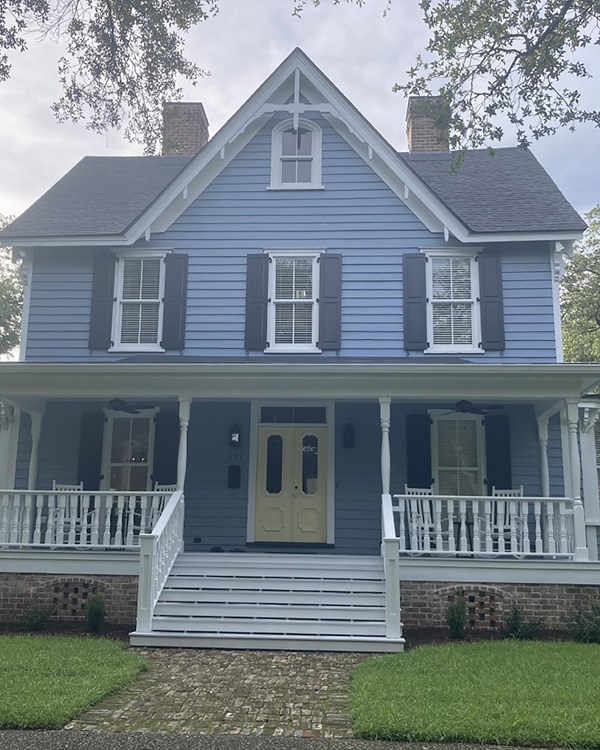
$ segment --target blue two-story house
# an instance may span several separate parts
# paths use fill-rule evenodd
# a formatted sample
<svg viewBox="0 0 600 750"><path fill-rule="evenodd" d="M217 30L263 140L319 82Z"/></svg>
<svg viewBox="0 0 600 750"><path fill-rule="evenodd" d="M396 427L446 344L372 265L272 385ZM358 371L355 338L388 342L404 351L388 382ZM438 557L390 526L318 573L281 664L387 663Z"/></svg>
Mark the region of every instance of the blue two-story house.
<svg viewBox="0 0 600 750"><path fill-rule="evenodd" d="M166 104L163 157L85 158L1 234L0 240L22 258L26 285L21 362L0 364L0 395L5 405L4 474L0 496L0 567L5 596L0 621L10 620L29 600L54 605L58 619L81 618L89 592L102 592L112 621L136 624L131 643L142 645L402 650L403 623L411 628L442 625L448 600L464 593L472 627L497 628L512 603L546 618L549 625L600 589L596 528L600 525L594 435L597 408L585 396L600 380L599 366L563 364L558 290L563 257L586 226L528 150L467 151L458 162L435 123L431 100L410 99L407 117L409 153L398 153L301 51L296 49L211 139L202 104Z"/></svg>

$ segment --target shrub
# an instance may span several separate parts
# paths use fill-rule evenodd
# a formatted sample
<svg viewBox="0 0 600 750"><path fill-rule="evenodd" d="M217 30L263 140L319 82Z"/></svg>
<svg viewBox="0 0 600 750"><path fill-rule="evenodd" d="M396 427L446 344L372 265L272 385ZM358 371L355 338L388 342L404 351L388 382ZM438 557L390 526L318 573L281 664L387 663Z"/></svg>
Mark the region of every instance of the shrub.
<svg viewBox="0 0 600 750"><path fill-rule="evenodd" d="M588 611L581 609L576 610L573 615L574 624L570 629L570 633L574 640L586 643L600 643L600 602L592 602Z"/></svg>
<svg viewBox="0 0 600 750"><path fill-rule="evenodd" d="M460 595L455 597L454 601L449 605L446 611L446 621L452 638L460 640L464 638L464 631L467 618L467 610L464 596Z"/></svg>
<svg viewBox="0 0 600 750"><path fill-rule="evenodd" d="M500 632L504 638L512 638L522 640L533 640L537 638L543 625L543 620L538 618L529 621L525 618L522 607L514 605L505 619L504 625Z"/></svg>
<svg viewBox="0 0 600 750"><path fill-rule="evenodd" d="M54 613L53 607L49 606L33 605L26 610L21 618L21 622L25 630L31 632L39 632L43 631L47 628L49 619Z"/></svg>
<svg viewBox="0 0 600 750"><path fill-rule="evenodd" d="M105 617L105 604L104 599L101 594L95 593L88 600L86 609L86 613L88 629L92 632L96 632L100 631L103 625Z"/></svg>

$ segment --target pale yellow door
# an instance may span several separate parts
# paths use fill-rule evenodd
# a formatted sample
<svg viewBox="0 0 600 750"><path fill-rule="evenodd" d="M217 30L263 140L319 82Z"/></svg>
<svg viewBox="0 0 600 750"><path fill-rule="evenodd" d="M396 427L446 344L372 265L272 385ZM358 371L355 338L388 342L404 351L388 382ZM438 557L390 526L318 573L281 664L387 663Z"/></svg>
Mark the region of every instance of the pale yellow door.
<svg viewBox="0 0 600 750"><path fill-rule="evenodd" d="M259 542L290 543L326 543L327 537L327 427L263 425L259 427L256 502L256 517L255 540Z"/></svg>

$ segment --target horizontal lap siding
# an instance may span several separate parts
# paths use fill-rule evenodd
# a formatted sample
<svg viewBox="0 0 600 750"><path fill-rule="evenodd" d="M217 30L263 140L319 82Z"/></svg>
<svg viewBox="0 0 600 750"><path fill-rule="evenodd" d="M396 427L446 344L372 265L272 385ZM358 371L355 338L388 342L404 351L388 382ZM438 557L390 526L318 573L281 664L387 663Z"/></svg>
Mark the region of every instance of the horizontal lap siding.
<svg viewBox="0 0 600 750"><path fill-rule="evenodd" d="M342 253L342 357L403 357L402 256L422 248L443 246L443 237L430 232L326 121L318 119L323 129L323 190L293 191L266 190L270 180L271 129L275 119L260 131L163 235L153 235L150 245L189 254L188 303L185 354L191 356L244 356L244 332L246 256L270 248L314 247ZM38 252L35 258L27 356L32 360L86 360L117 359L128 355L87 351L92 273L92 250ZM539 362L555 360L549 250L545 242L529 247L501 246L507 350L473 357L474 361ZM329 351L322 358L337 354Z"/></svg>

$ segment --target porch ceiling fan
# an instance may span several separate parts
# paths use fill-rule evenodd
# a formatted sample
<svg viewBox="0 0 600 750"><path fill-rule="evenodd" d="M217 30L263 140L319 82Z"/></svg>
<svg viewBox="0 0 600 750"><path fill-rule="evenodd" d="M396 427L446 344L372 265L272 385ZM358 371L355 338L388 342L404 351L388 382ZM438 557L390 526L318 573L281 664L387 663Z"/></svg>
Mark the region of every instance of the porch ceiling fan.
<svg viewBox="0 0 600 750"><path fill-rule="evenodd" d="M119 411L132 414L140 414L140 409L129 406L123 399L115 398L109 401L108 400L107 409L115 411Z"/></svg>
<svg viewBox="0 0 600 750"><path fill-rule="evenodd" d="M481 415L485 416L489 413L503 408L501 405L481 404L476 405L470 400L463 399L456 402L451 410L446 413L450 414L453 413L470 414Z"/></svg>

